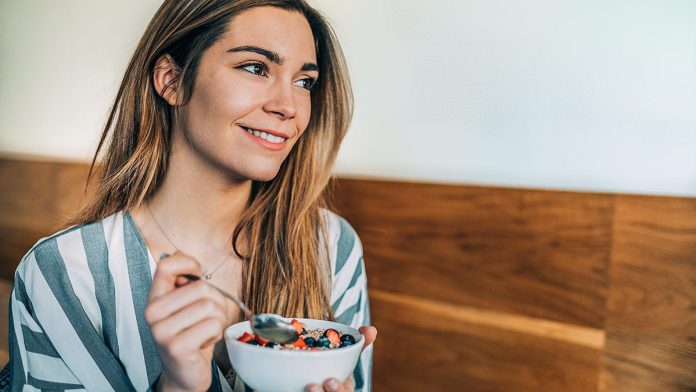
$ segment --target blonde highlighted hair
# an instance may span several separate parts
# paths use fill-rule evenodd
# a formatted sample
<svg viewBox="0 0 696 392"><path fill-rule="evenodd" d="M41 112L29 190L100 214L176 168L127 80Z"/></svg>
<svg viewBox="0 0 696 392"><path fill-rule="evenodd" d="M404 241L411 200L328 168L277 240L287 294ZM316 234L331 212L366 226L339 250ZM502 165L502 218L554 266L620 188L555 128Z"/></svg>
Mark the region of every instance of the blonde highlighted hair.
<svg viewBox="0 0 696 392"><path fill-rule="evenodd" d="M253 182L250 202L233 234L234 249L244 259L242 292L245 301L254 312L272 312L292 317L333 318L329 298L331 272L326 246L327 230L322 210L328 207L327 188L339 147L351 120L353 104L350 83L343 54L333 31L322 15L302 0L165 0L149 24L130 61L110 112L89 172L88 184L95 180L93 195L70 223L79 224L100 220L116 212L139 206L156 192L166 175L171 142L173 108L162 97L170 87L183 92L182 105L190 99L202 54L226 32L228 24L234 16L254 7L269 6L300 13L307 19L313 33L320 76L312 89L310 121L306 130L283 163L276 177L268 182ZM154 89L153 70L157 59L168 53L182 71L159 95Z"/></svg>

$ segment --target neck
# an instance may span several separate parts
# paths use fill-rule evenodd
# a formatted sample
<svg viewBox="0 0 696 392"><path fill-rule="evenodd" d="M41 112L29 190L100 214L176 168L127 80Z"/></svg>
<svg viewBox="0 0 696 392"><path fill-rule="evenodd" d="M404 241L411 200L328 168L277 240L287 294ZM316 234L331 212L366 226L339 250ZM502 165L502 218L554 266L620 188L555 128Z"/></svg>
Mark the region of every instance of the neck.
<svg viewBox="0 0 696 392"><path fill-rule="evenodd" d="M168 171L162 184L153 197L148 201L149 207L164 233L178 250L191 255L196 255L200 257L213 258L231 249L231 241L233 232L247 206L251 190L251 181L246 179L235 179L225 174L223 170L214 170L206 163L184 148L173 148Z"/></svg>

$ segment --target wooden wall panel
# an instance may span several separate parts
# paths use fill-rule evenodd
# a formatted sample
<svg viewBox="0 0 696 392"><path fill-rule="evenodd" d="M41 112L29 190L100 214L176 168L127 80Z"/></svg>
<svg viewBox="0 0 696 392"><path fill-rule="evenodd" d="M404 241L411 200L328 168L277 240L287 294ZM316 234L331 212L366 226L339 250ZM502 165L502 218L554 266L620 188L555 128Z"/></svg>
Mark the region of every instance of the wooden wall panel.
<svg viewBox="0 0 696 392"><path fill-rule="evenodd" d="M379 329L379 343L375 345L375 391L382 391L561 391L572 392L592 391L596 390L601 351L592 338L579 343L552 334L520 332L524 329L502 323L483 323L475 318L466 317L468 310L454 306L441 306L429 301L373 290L371 290L371 304L374 323ZM542 324L534 320L524 320L531 327Z"/></svg>
<svg viewBox="0 0 696 392"><path fill-rule="evenodd" d="M0 368L9 360L8 338L9 316L9 310L8 306L12 288L11 282L0 280Z"/></svg>
<svg viewBox="0 0 696 392"><path fill-rule="evenodd" d="M88 165L77 163L0 159L0 183L2 187L0 194L0 234L2 238L2 246L0 246L0 279L12 279L15 268L23 256L37 240L62 228L65 220L83 200L85 181L88 169Z"/></svg>
<svg viewBox="0 0 696 392"><path fill-rule="evenodd" d="M696 391L696 200L690 199L617 196L613 254L610 273L611 285L607 306L607 343L601 378L601 391Z"/></svg>
<svg viewBox="0 0 696 392"><path fill-rule="evenodd" d="M462 305L476 306L597 328L603 328L610 246L613 197L608 195L504 189L341 179L336 190L336 196L340 211L355 227L361 236L368 264L371 287L392 292L416 295Z"/></svg>
<svg viewBox="0 0 696 392"><path fill-rule="evenodd" d="M380 330L375 348L375 390L452 391L652 391L696 391L696 199L630 196L345 179L339 179L334 193L341 213L353 224L363 241L374 323ZM38 238L58 230L63 219L80 204L88 165L0 159L0 239L0 277L10 279L19 259ZM0 361L6 347L6 331L0 329Z"/></svg>

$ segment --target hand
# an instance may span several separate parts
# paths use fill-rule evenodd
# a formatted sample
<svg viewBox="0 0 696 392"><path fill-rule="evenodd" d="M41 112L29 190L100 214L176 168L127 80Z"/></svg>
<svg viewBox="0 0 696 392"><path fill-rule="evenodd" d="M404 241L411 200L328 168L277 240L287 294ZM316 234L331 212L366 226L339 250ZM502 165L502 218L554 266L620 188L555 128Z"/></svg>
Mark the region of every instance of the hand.
<svg viewBox="0 0 696 392"><path fill-rule="evenodd" d="M201 269L197 260L178 252L172 256L161 259L155 272L144 317L149 324L160 355L164 368L157 386L160 391L206 391L212 382L211 364L215 342L222 338L223 331L230 321L226 301L223 296L202 281L190 282L180 275L187 274L200 275Z"/></svg>
<svg viewBox="0 0 696 392"><path fill-rule="evenodd" d="M352 373L346 381L341 384L337 379L333 378L326 380L322 385L316 384L311 384L306 387L306 392L320 392L324 391L329 392L353 392L355 387ZM363 350L375 341L377 334L377 329L372 326L364 326L359 328L360 333L364 336L365 340L364 341Z"/></svg>

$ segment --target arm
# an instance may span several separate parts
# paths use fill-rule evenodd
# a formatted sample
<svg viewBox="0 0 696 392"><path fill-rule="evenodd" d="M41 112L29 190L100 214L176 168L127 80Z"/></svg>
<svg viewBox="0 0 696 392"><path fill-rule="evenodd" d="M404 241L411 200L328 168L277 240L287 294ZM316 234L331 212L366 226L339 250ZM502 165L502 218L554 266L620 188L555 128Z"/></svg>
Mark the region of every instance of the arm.
<svg viewBox="0 0 696 392"><path fill-rule="evenodd" d="M352 285L349 286L340 302L336 304L335 308L337 321L349 325L359 330L365 335L367 344L362 353L359 361L353 373L353 378L355 391L369 392L371 390L372 372L372 361L373 347L370 340L374 340L376 331L368 333L365 332L362 327L371 325L371 319L367 286L367 280L364 271L364 262L361 251L360 255L357 268L353 271Z"/></svg>
<svg viewBox="0 0 696 392"><path fill-rule="evenodd" d="M377 330L370 325L371 321L366 275L361 242L353 228L343 219L334 214L329 214L329 224L332 235L330 241L330 252L333 275L331 302L335 317L338 322L349 325L359 330L365 337L365 344L363 353L351 377L336 388L331 388L329 380L322 385L324 391L358 391L367 392L371 391L372 369L372 342L376 339ZM308 390L323 390L318 385L309 385Z"/></svg>
<svg viewBox="0 0 696 392"><path fill-rule="evenodd" d="M114 390L125 391L135 390L120 361L105 343L102 336L90 319L85 309L89 301L97 299L85 297L79 299L76 292L84 287L84 278L75 276L76 270L67 271L72 259L68 256L76 249L60 247L55 238L49 238L36 245L24 258L16 271L10 307L11 316L10 335L10 360L12 364L12 388L21 390L25 384L41 389L67 389L67 387L106 391Z"/></svg>
<svg viewBox="0 0 696 392"><path fill-rule="evenodd" d="M83 385L76 377L60 355L41 323L36 316L33 303L26 289L25 281L20 273L15 275L14 286L10 300L9 331L11 386L11 390L22 390L26 384L38 389L53 389L57 390L72 389L84 389Z"/></svg>

